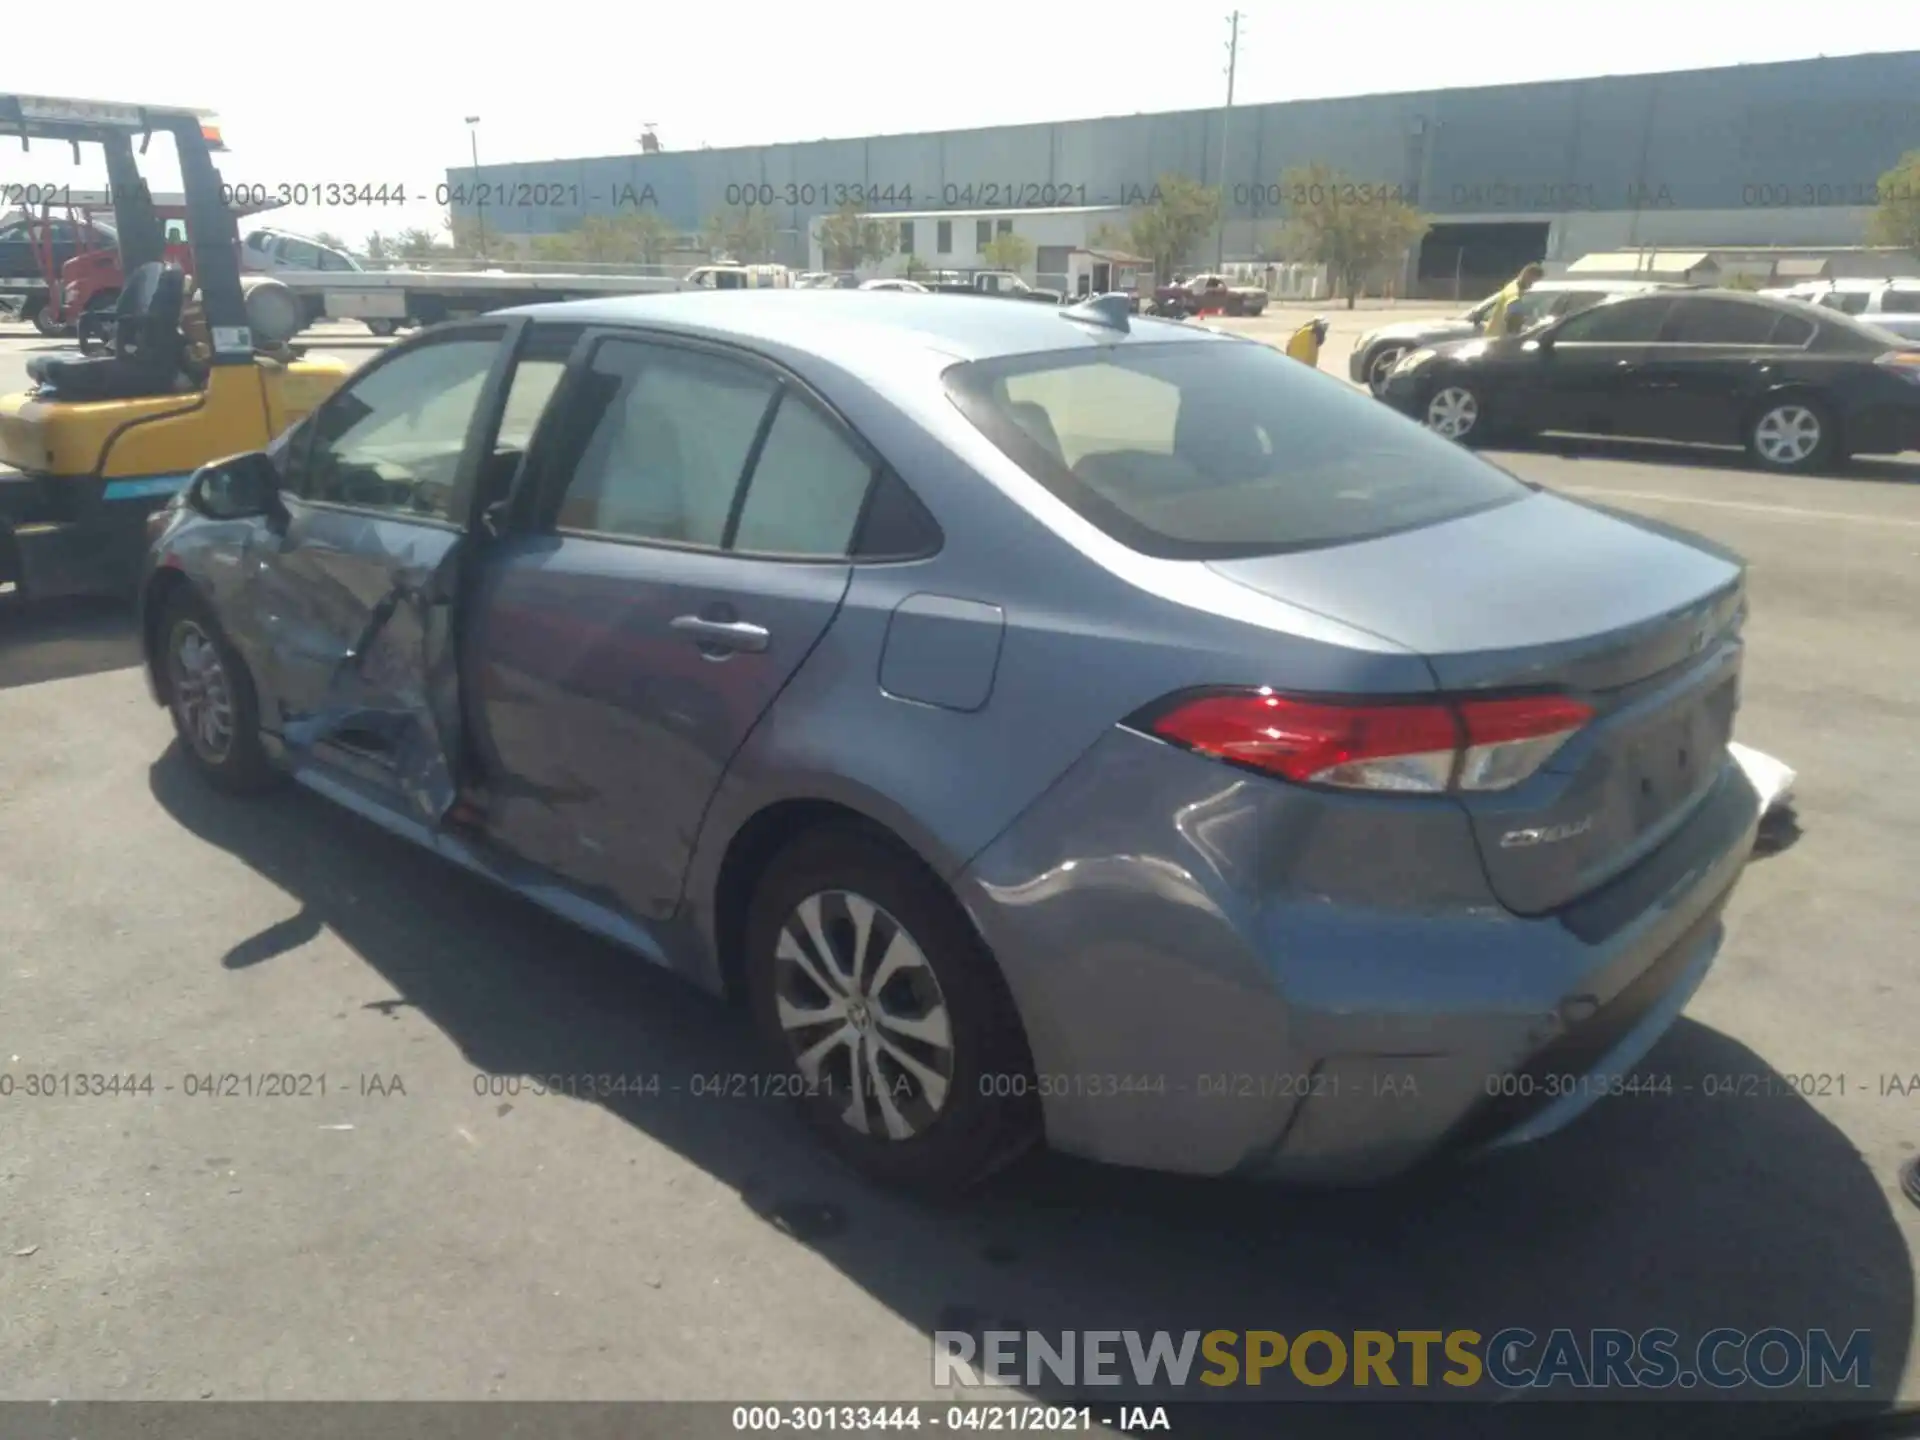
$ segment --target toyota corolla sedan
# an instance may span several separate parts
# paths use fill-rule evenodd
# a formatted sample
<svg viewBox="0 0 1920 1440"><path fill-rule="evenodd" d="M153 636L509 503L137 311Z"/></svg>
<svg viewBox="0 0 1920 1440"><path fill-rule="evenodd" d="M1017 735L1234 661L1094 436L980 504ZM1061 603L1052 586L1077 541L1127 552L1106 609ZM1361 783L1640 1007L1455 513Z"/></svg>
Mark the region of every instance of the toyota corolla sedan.
<svg viewBox="0 0 1920 1440"><path fill-rule="evenodd" d="M936 1192L974 1181L1036 1142L1108 1162L1211 1175L1358 1181L1552 1132L1630 1075L1713 963L1761 803L1731 754L1746 610L1743 563L1693 536L1542 492L1267 345L1129 315L1109 299L1061 309L970 299L745 291L541 305L435 328L381 354L270 450L206 467L164 518L144 577L142 630L154 698L172 712L184 759L216 787L250 793L290 779L745 1006L822 1138L872 1177Z"/></svg>

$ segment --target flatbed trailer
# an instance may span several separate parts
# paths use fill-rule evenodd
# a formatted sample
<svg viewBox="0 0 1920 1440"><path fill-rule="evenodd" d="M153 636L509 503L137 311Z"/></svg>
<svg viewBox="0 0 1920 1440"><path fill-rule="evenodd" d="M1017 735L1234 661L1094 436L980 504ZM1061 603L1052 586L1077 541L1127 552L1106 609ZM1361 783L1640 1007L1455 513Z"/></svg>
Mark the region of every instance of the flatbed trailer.
<svg viewBox="0 0 1920 1440"><path fill-rule="evenodd" d="M667 276L480 271L462 272L393 270L352 272L278 270L273 277L302 301L300 329L324 319L349 319L426 325L519 305L616 295L673 292L692 288L684 279Z"/></svg>

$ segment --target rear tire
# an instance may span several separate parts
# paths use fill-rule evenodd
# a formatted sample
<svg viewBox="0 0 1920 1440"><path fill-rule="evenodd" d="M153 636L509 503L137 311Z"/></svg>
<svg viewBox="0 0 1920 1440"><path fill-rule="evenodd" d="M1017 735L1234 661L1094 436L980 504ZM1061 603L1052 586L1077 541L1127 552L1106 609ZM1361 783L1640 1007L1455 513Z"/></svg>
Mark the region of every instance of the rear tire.
<svg viewBox="0 0 1920 1440"><path fill-rule="evenodd" d="M399 322L392 319L369 319L362 321L374 336L384 338L394 335L399 327Z"/></svg>
<svg viewBox="0 0 1920 1440"><path fill-rule="evenodd" d="M68 327L61 322L54 319L51 311L50 302L42 301L37 304L29 318L36 331L43 336L57 337L63 334Z"/></svg>
<svg viewBox="0 0 1920 1440"><path fill-rule="evenodd" d="M234 795L259 794L277 787L282 777L266 754L259 729L256 691L250 672L221 629L209 606L192 589L180 584L166 602L159 628L157 674L183 753L193 767L211 786Z"/></svg>
<svg viewBox="0 0 1920 1440"><path fill-rule="evenodd" d="M1758 467L1778 473L1814 473L1837 466L1843 455L1837 427L1827 406L1810 396L1789 394L1764 400L1749 420L1746 436L1747 453Z"/></svg>
<svg viewBox="0 0 1920 1440"><path fill-rule="evenodd" d="M983 1179L1024 1152L1040 1135L1039 1109L1022 1029L1004 981L959 905L941 883L888 838L856 823L817 828L794 842L773 861L756 887L745 929L745 975L755 1022L777 1073L790 1077L807 1120L831 1150L872 1180L924 1195L951 1194Z"/></svg>

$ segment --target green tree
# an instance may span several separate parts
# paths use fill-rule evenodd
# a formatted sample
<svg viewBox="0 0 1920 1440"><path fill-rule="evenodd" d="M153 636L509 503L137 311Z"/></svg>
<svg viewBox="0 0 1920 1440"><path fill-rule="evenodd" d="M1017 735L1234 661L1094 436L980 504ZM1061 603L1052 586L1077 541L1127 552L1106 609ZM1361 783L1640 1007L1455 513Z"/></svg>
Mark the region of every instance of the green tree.
<svg viewBox="0 0 1920 1440"><path fill-rule="evenodd" d="M931 273L933 268L915 254L907 254L902 263L902 273L905 279L914 280L923 275Z"/></svg>
<svg viewBox="0 0 1920 1440"><path fill-rule="evenodd" d="M703 236L710 251L721 252L744 264L766 263L772 259L776 244L777 232L772 211L764 207L743 207L737 206L710 217L704 227Z"/></svg>
<svg viewBox="0 0 1920 1440"><path fill-rule="evenodd" d="M377 265L390 260L393 256L395 241L377 229L367 236L364 247L365 258L370 262Z"/></svg>
<svg viewBox="0 0 1920 1440"><path fill-rule="evenodd" d="M1382 198L1377 187L1360 184L1328 166L1317 164L1287 171L1282 178L1283 193L1300 201L1289 205L1284 244L1293 258L1326 266L1335 291L1345 297L1347 310L1354 309L1361 285L1372 273L1402 257L1430 229L1431 219L1395 197Z"/></svg>
<svg viewBox="0 0 1920 1440"><path fill-rule="evenodd" d="M313 238L320 245L330 249L345 252L351 249L347 242L332 231L321 230L315 234Z"/></svg>
<svg viewBox="0 0 1920 1440"><path fill-rule="evenodd" d="M1220 221L1221 201L1219 190L1179 174L1160 175L1155 186L1160 198L1135 213L1128 228L1129 250L1151 261L1157 278L1163 280L1185 264L1190 254Z"/></svg>
<svg viewBox="0 0 1920 1440"><path fill-rule="evenodd" d="M479 215L455 217L449 212L443 222L443 228L451 240L443 244L444 258L471 258L483 256L492 260L501 259L512 247L503 245L493 226L488 224Z"/></svg>
<svg viewBox="0 0 1920 1440"><path fill-rule="evenodd" d="M673 227L655 212L643 211L627 214L587 217L572 231L533 238L532 246L535 260L573 264L659 264L674 240Z"/></svg>
<svg viewBox="0 0 1920 1440"><path fill-rule="evenodd" d="M1034 247L1026 238L1014 233L1009 232L996 235L980 252L991 269L1021 272L1034 256Z"/></svg>
<svg viewBox="0 0 1920 1440"><path fill-rule="evenodd" d="M1878 203L1868 222L1867 237L1870 244L1902 248L1920 254L1920 149L1906 152L1892 168L1880 176L1878 184Z"/></svg>
<svg viewBox="0 0 1920 1440"><path fill-rule="evenodd" d="M850 202L819 221L819 232L826 268L835 271L854 271L863 264L877 263L891 254L896 243L897 227L862 214L857 204Z"/></svg>
<svg viewBox="0 0 1920 1440"><path fill-rule="evenodd" d="M434 258L445 251L439 236L433 230L422 227L411 227L400 232L394 244L394 252L397 257L409 260L420 260Z"/></svg>
<svg viewBox="0 0 1920 1440"><path fill-rule="evenodd" d="M1095 230L1088 241L1089 248L1122 253L1132 253L1133 240L1128 228L1103 221Z"/></svg>

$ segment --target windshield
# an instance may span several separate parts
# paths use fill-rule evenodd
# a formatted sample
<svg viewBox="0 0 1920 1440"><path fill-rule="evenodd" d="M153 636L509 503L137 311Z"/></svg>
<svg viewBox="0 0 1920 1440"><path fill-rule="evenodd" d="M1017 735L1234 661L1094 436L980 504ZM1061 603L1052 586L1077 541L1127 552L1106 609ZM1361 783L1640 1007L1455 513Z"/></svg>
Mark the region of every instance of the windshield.
<svg viewBox="0 0 1920 1440"><path fill-rule="evenodd" d="M1527 488L1471 453L1264 344L1235 341L1103 347L964 364L947 371L948 391L962 412L1035 480L1109 535L1139 552L1169 558L1226 558L1342 544L1458 518L1527 495Z"/></svg>

